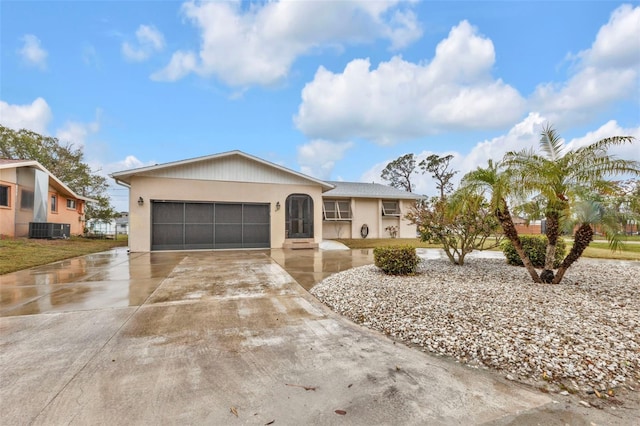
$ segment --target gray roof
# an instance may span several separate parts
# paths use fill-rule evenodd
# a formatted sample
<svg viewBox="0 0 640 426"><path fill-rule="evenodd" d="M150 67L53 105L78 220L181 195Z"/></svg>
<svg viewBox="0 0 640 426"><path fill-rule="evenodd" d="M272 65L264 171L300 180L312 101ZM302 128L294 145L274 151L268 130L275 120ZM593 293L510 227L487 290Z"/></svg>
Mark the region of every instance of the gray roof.
<svg viewBox="0 0 640 426"><path fill-rule="evenodd" d="M349 182L333 181L326 181L330 184L335 185L335 188L323 193L324 198L332 197L367 198L398 199L421 199L425 197L385 185L376 183Z"/></svg>

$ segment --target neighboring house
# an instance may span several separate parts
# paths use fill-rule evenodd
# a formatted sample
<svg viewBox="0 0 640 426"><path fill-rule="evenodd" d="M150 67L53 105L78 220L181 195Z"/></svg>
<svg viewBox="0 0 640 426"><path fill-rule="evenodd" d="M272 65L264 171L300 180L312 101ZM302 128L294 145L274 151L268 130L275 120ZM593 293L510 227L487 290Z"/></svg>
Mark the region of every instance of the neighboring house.
<svg viewBox="0 0 640 426"><path fill-rule="evenodd" d="M382 185L375 185L369 188L385 189L377 197L371 192L340 191L345 183L328 183L247 154L239 150L224 153L119 172L110 175L118 183L129 188L129 247L132 252L170 250L252 248L316 248L325 236L324 226L334 228L337 221L349 228L349 237L358 238L362 224L369 224L369 237L385 236L385 226L399 226L398 236L415 237L415 226L406 225L400 215L405 213L409 199L416 200L417 196L400 191L386 192L389 188ZM343 202L348 202L350 219L343 215ZM328 198L324 197L331 190L337 190Z"/></svg>
<svg viewBox="0 0 640 426"><path fill-rule="evenodd" d="M404 217L422 196L377 183L362 183L329 181L335 188L323 193L323 239L347 238L387 238L391 237L406 238L416 238L416 226L407 221Z"/></svg>
<svg viewBox="0 0 640 426"><path fill-rule="evenodd" d="M38 231L36 236L41 237L53 236L60 237L60 228L64 229L64 237L67 231L72 235L82 234L85 224L84 214L86 202L90 202L94 200L76 194L37 161L0 159L0 235L10 237L29 237L30 223L38 224L33 229ZM55 229L54 235L50 235L51 229Z"/></svg>
<svg viewBox="0 0 640 426"><path fill-rule="evenodd" d="M128 235L129 233L129 223L128 212L121 212L119 216L115 218L115 230L116 234L121 235Z"/></svg>
<svg viewBox="0 0 640 426"><path fill-rule="evenodd" d="M543 234L545 231L544 225L544 221L536 220L531 221L527 224L527 219L520 217L514 217L513 222L517 231L519 235L534 235Z"/></svg>
<svg viewBox="0 0 640 426"><path fill-rule="evenodd" d="M118 217L109 221L105 221L100 219L91 219L87 221L86 227L90 234L121 235L128 235L128 212L121 212Z"/></svg>

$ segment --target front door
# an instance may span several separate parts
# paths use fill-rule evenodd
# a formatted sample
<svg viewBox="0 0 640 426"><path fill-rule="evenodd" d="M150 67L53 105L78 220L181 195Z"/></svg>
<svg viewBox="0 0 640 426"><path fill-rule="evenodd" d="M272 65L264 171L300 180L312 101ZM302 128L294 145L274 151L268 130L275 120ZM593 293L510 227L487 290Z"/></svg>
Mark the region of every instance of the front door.
<svg viewBox="0 0 640 426"><path fill-rule="evenodd" d="M288 197L286 201L286 225L287 233L286 238L313 238L313 201L311 197L305 194L293 194Z"/></svg>

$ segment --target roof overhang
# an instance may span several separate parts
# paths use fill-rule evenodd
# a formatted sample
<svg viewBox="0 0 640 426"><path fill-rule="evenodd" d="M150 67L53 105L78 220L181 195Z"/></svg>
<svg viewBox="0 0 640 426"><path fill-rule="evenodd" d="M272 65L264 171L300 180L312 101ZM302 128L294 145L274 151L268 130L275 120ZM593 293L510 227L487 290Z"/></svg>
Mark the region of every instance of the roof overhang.
<svg viewBox="0 0 640 426"><path fill-rule="evenodd" d="M164 169L196 163L214 160L234 156L238 156L255 162L281 171L303 179L313 184L321 186L323 192L333 189L335 186L326 182L262 159L237 150L227 152L166 163L150 166L111 173L109 176L116 180L117 183L124 186L130 186L132 178L136 176L143 176L152 172Z"/></svg>
<svg viewBox="0 0 640 426"><path fill-rule="evenodd" d="M79 195L77 194L50 172L41 164L37 161L33 160L16 160L8 162L0 162L0 169L23 168L35 168L47 174L51 183L48 183L59 192L72 198L89 202L97 202L97 200Z"/></svg>

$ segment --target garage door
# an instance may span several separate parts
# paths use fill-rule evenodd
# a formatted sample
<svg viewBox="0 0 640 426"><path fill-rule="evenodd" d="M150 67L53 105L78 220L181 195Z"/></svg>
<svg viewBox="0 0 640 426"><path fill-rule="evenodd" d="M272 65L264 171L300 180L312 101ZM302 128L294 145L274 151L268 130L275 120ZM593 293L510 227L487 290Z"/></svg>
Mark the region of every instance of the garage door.
<svg viewBox="0 0 640 426"><path fill-rule="evenodd" d="M235 248L270 248L270 209L269 204L241 203L231 203L165 202L153 201L152 206L152 250L226 249Z"/></svg>

